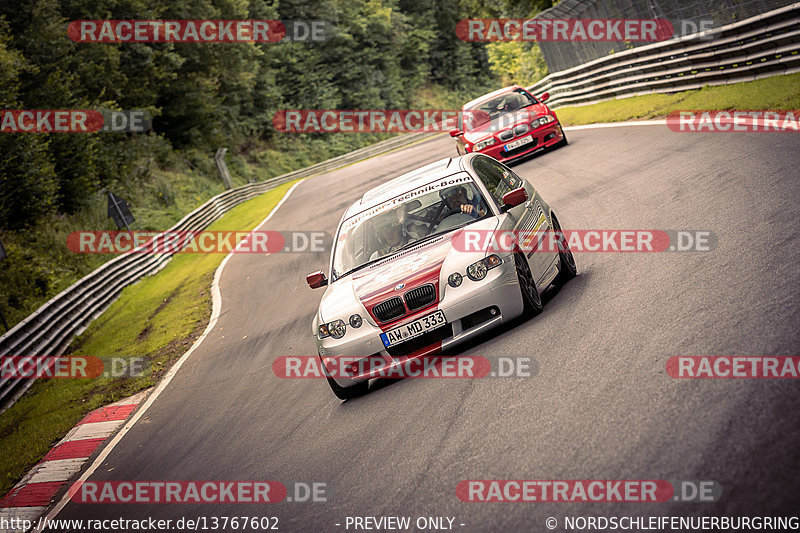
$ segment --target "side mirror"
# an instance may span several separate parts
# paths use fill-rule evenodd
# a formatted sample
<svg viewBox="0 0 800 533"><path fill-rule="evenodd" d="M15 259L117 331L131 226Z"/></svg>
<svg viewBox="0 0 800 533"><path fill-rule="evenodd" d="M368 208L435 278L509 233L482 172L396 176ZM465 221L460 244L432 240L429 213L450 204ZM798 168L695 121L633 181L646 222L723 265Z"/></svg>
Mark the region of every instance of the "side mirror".
<svg viewBox="0 0 800 533"><path fill-rule="evenodd" d="M542 103L546 102L549 98L550 97L549 92L546 92L542 94L539 99Z"/></svg>
<svg viewBox="0 0 800 533"><path fill-rule="evenodd" d="M308 284L310 288L314 289L322 287L327 285L328 281L325 275L322 271L317 271L307 275L306 279Z"/></svg>
<svg viewBox="0 0 800 533"><path fill-rule="evenodd" d="M503 195L502 200L503 203L502 210L504 212L527 201L528 197L527 193L524 188L525 187L521 187L510 191Z"/></svg>
<svg viewBox="0 0 800 533"><path fill-rule="evenodd" d="M457 137L463 134L464 133L460 130L458 129L454 129L449 131L449 133L451 137Z"/></svg>

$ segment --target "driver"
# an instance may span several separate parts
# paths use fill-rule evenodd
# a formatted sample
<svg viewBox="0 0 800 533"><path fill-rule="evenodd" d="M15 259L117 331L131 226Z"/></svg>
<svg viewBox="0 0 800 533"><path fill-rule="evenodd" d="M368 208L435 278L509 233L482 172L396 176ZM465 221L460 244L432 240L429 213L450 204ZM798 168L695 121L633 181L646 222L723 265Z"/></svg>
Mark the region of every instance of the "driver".
<svg viewBox="0 0 800 533"><path fill-rule="evenodd" d="M407 231L403 221L396 212L389 212L382 216L375 226L380 247L371 254L370 261L371 261L390 254L398 250L416 238Z"/></svg>
<svg viewBox="0 0 800 533"><path fill-rule="evenodd" d="M445 217L459 211L477 219L487 214L485 208L482 208L480 198L475 194L471 203L468 199L466 190L463 186L460 185L440 191L440 195L451 212L445 214Z"/></svg>
<svg viewBox="0 0 800 533"><path fill-rule="evenodd" d="M525 106L526 102L524 97L518 93L512 93L506 97L505 103L502 106L502 112L511 112L521 108Z"/></svg>

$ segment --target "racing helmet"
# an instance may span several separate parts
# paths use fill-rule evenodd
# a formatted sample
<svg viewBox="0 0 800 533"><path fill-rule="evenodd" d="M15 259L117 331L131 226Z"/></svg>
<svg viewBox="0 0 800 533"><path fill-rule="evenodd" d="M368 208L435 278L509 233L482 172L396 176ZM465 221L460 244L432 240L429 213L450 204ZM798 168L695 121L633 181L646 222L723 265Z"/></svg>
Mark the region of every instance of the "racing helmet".
<svg viewBox="0 0 800 533"><path fill-rule="evenodd" d="M461 185L456 186L439 190L440 198L446 202L450 198L459 194L463 194L464 199L469 202L467 191L465 187Z"/></svg>

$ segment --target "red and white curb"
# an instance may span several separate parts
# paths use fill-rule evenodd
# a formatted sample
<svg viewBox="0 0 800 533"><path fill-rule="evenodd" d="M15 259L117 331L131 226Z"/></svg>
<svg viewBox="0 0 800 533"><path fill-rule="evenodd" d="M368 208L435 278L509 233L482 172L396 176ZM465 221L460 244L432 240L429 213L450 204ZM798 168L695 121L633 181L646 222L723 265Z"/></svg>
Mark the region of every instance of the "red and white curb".
<svg viewBox="0 0 800 533"><path fill-rule="evenodd" d="M22 529L8 528L10 524L26 521L35 522L45 511L52 502L59 491L76 474L81 470L84 464L109 436L120 428L145 397L149 391L144 391L126 399L95 410L88 414L54 447L26 475L0 502L0 533L23 533Z"/></svg>

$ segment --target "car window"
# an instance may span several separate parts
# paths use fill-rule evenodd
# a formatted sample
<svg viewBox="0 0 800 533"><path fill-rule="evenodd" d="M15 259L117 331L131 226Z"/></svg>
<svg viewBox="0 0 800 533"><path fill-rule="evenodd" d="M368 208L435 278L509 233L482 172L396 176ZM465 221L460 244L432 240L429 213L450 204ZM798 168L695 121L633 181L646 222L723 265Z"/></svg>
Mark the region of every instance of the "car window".
<svg viewBox="0 0 800 533"><path fill-rule="evenodd" d="M340 224L333 253L332 281L371 262L395 253L419 241L493 215L472 177L468 173L462 172L432 182L392 198L346 219Z"/></svg>
<svg viewBox="0 0 800 533"><path fill-rule="evenodd" d="M536 99L524 90L520 89L516 89L488 99L482 100L463 110L464 121L459 113L459 129L463 129L465 120L469 129L477 127L503 114L513 112L528 106L538 103Z"/></svg>
<svg viewBox="0 0 800 533"><path fill-rule="evenodd" d="M522 180L514 173L495 160L487 157L478 156L473 162L473 168L485 185L491 195L495 200L498 206L502 206L502 197L508 192L522 186Z"/></svg>
<svg viewBox="0 0 800 533"><path fill-rule="evenodd" d="M503 169L503 173L504 181L507 183L511 190L519 188L524 186L523 180L511 170L507 167L501 164L500 165Z"/></svg>

